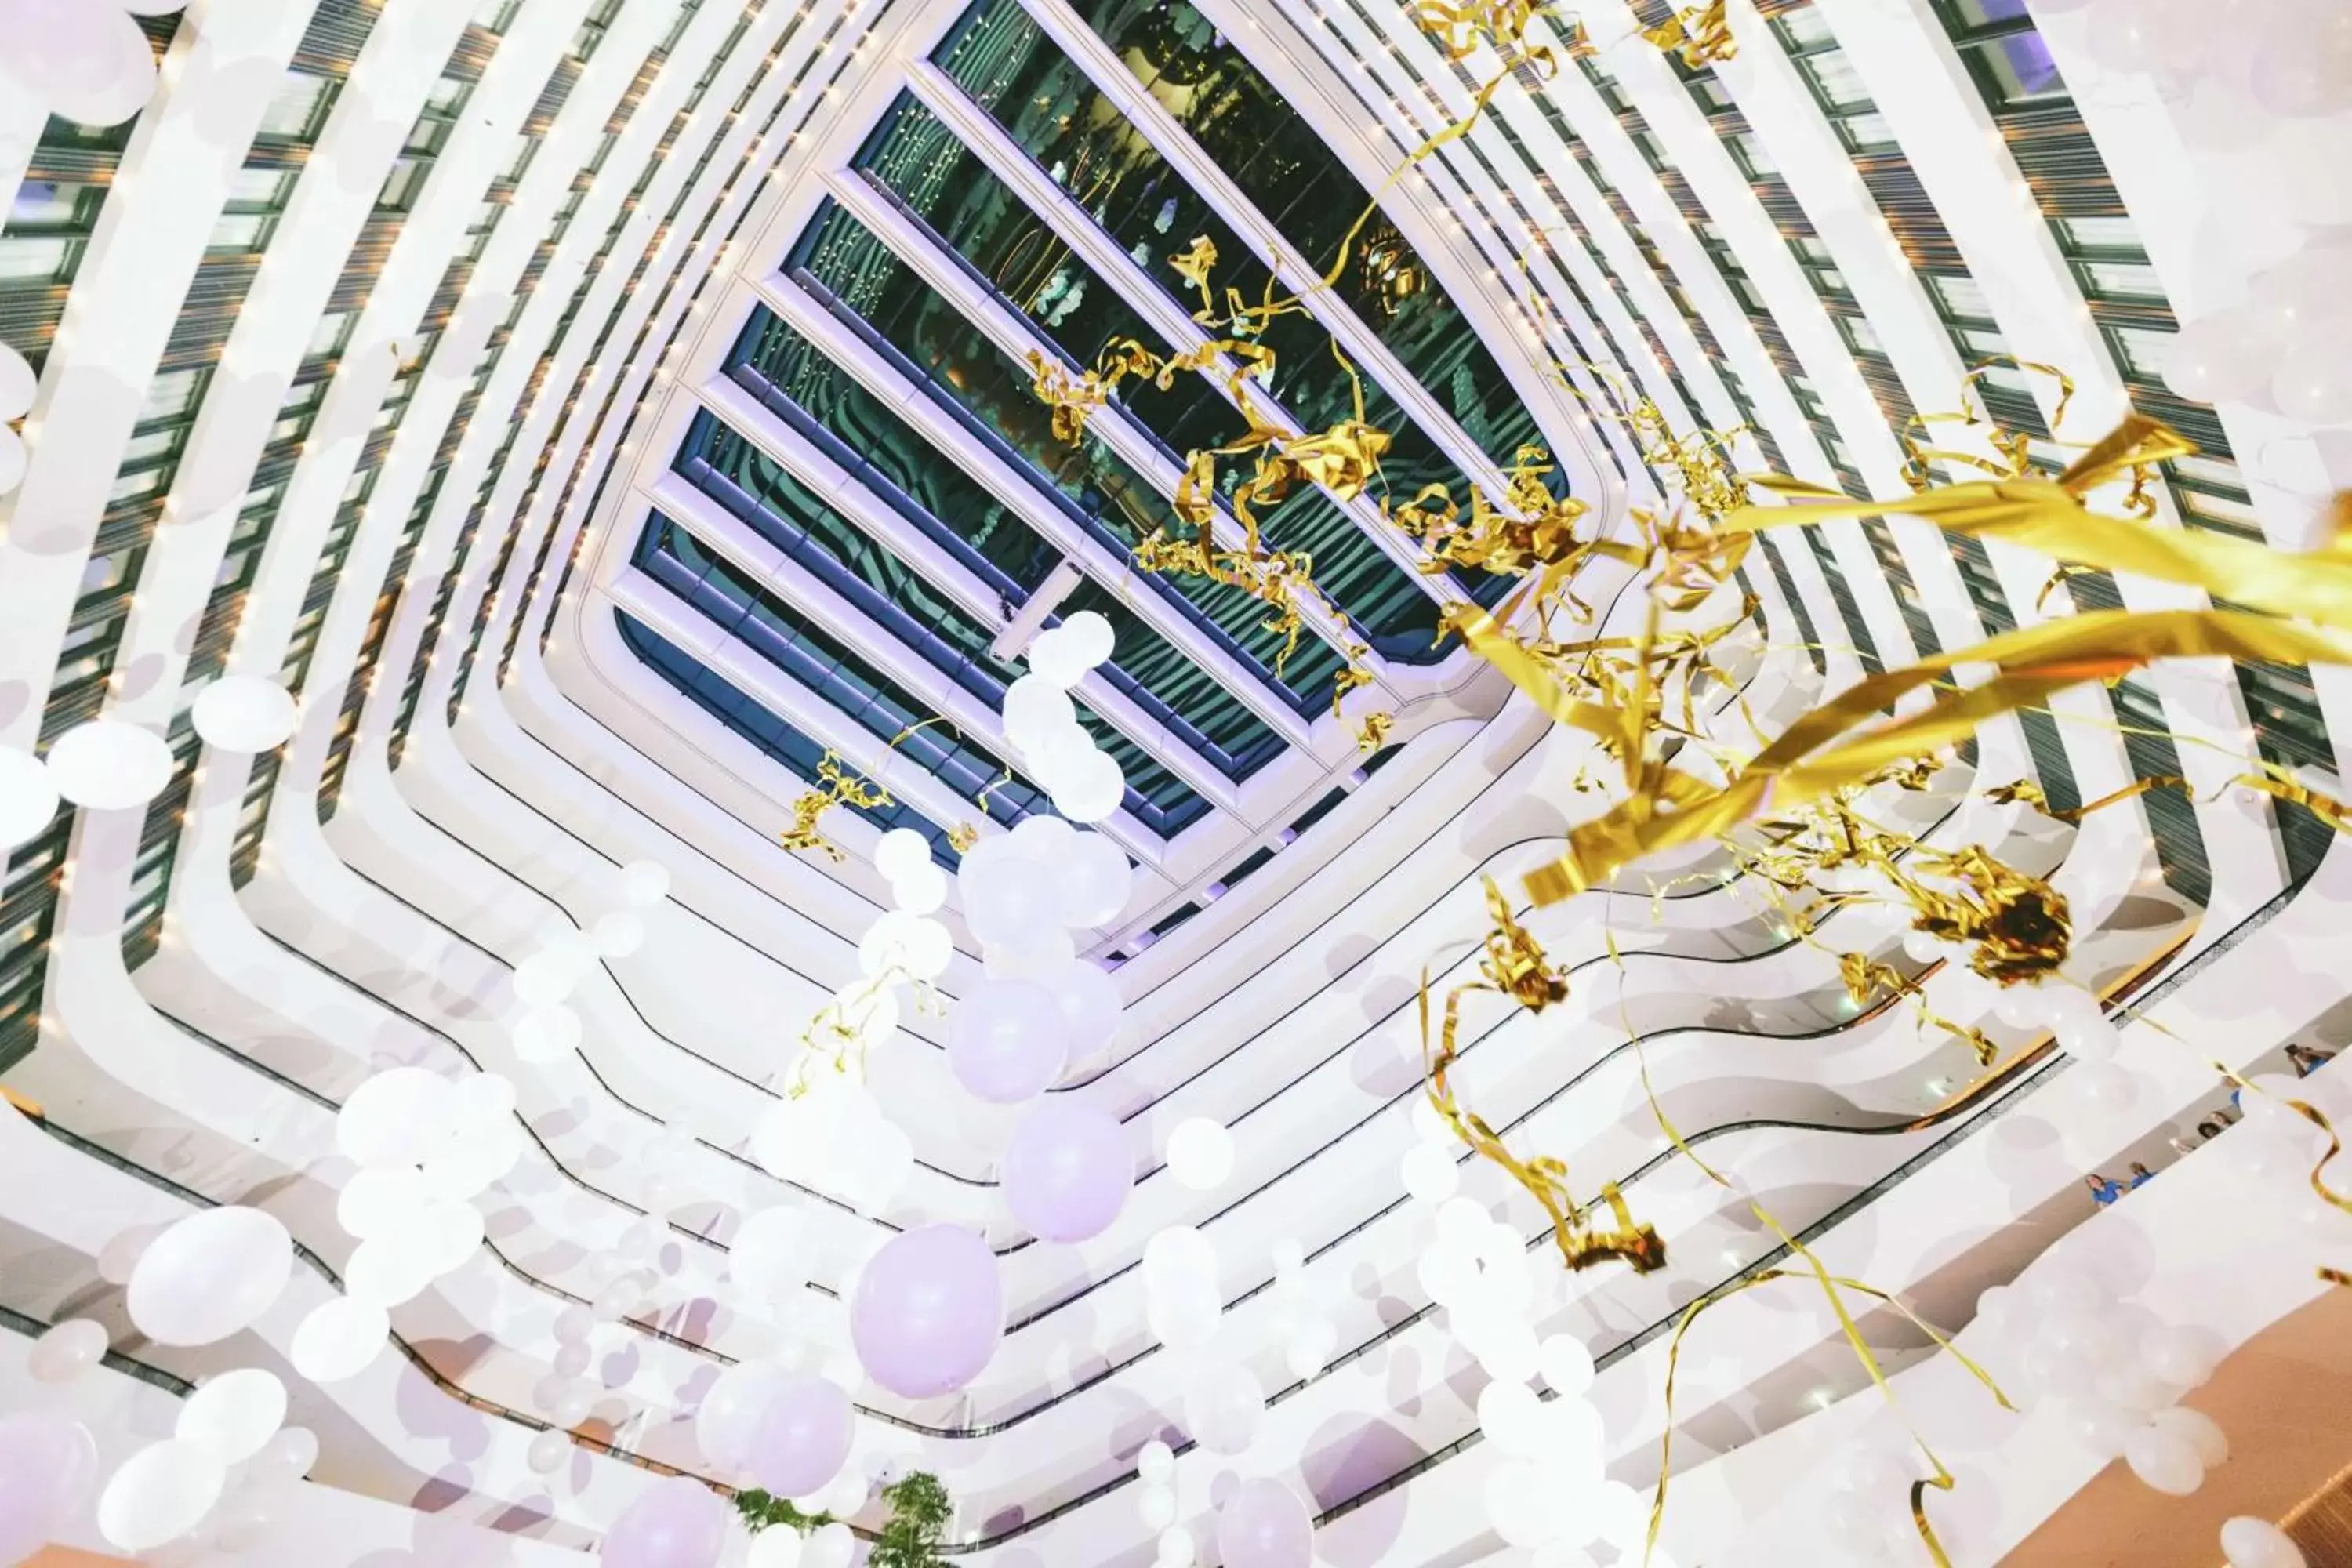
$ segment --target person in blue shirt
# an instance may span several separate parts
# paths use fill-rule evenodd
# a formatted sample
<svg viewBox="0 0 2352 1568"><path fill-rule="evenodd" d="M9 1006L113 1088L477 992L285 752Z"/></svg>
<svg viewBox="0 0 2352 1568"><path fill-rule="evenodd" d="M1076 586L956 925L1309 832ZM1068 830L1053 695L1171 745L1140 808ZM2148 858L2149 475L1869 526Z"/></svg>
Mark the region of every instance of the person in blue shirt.
<svg viewBox="0 0 2352 1568"><path fill-rule="evenodd" d="M2097 1205L2104 1206L2114 1204L2126 1188L2097 1173L2085 1177L2085 1183L2091 1191Z"/></svg>
<svg viewBox="0 0 2352 1568"><path fill-rule="evenodd" d="M2285 1054L2299 1078L2308 1076L2334 1058L2335 1053L2323 1051L2292 1043L2285 1048Z"/></svg>
<svg viewBox="0 0 2352 1568"><path fill-rule="evenodd" d="M2126 1190L2134 1189L2152 1179L2154 1173L2143 1163L2136 1162L2130 1165L2131 1176Z"/></svg>

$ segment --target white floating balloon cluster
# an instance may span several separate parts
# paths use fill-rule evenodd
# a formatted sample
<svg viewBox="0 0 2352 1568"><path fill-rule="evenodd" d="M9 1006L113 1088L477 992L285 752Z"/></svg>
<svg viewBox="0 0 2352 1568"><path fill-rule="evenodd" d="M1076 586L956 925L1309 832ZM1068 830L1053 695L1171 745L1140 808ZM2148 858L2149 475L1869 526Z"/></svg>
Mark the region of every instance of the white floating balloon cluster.
<svg viewBox="0 0 2352 1568"><path fill-rule="evenodd" d="M92 128L117 125L139 113L153 94L158 74L152 48L133 16L167 15L181 10L187 0L0 0L0 35L9 46L0 56L0 93L41 104L58 116Z"/></svg>
<svg viewBox="0 0 2352 1568"><path fill-rule="evenodd" d="M1113 654L1114 634L1108 619L1094 612L1083 610L1034 637L1026 651L1030 670L1009 687L1002 708L1004 734L1038 784L1046 790L1057 812L1073 823L1094 824L1111 816L1124 798L1125 780L1117 762L1099 749L1078 719L1068 690Z"/></svg>
<svg viewBox="0 0 2352 1568"><path fill-rule="evenodd" d="M142 808L171 783L177 763L164 738L141 724L101 718L75 726L57 737L45 759L18 749L0 747L0 854L29 841L49 826L62 802L88 809L108 811ZM249 753L282 744L295 726L294 699L278 683L257 678L234 677L214 680L200 692L190 713L198 733L208 744ZM13 433L0 424L0 480L5 479ZM8 395L5 345L0 345L0 408Z"/></svg>
<svg viewBox="0 0 2352 1568"><path fill-rule="evenodd" d="M667 898L671 875L658 861L642 860L624 866L619 874L620 907L603 916L587 931L565 925L516 965L512 984L519 1008L509 1026L518 1059L535 1065L562 1060L578 1048L583 1034L582 1019L567 1002L582 979L603 959L628 956L640 949L647 937L645 911Z"/></svg>
<svg viewBox="0 0 2352 1568"><path fill-rule="evenodd" d="M1323 1373L1338 1346L1339 1331L1334 1321L1321 1310L1312 1283L1305 1271L1304 1247L1294 1239L1286 1238L1274 1246L1276 1319L1273 1339L1284 1347L1284 1360L1291 1374L1307 1382Z"/></svg>
<svg viewBox="0 0 2352 1568"><path fill-rule="evenodd" d="M482 1073L453 1081L422 1068L385 1069L362 1083L338 1111L337 1147L357 1168L338 1196L337 1221L359 1242L344 1266L344 1294L312 1310L297 1330L289 1352L298 1371L319 1384L353 1377L372 1363L387 1341L390 1310L468 1262L483 1241L486 1223L475 1199L515 1167L525 1138L516 1120L513 1086L505 1078Z"/></svg>
<svg viewBox="0 0 2352 1568"><path fill-rule="evenodd" d="M2162 1321L2140 1304L2117 1304L2088 1271L2067 1259L2052 1258L2038 1262L2021 1286L1991 1288L1979 1299L1979 1318L1996 1335L2021 1370L2027 1402L2059 1401L2075 1439L2103 1458L2121 1456L2137 1477L2154 1489L2177 1496L2195 1492L2210 1469L2228 1458L2228 1441L2212 1420L2177 1403L2212 1374L2215 1358L2205 1334Z"/></svg>
<svg viewBox="0 0 2352 1568"><path fill-rule="evenodd" d="M1414 1096L1411 1114L1416 1139L1400 1161L1400 1181L1413 1203L1434 1213L1433 1235L1416 1262L1417 1279L1431 1300L1445 1310L1445 1330L1491 1379L1476 1402L1480 1430L1506 1458L1491 1473L1484 1496L1491 1524L1507 1542L1571 1559L1573 1551L1597 1540L1632 1551L1647 1532L1646 1507L1631 1488L1604 1479L1604 1428L1598 1410L1585 1396L1594 1378L1593 1362L1582 1343L1567 1334L1539 1337L1534 1325L1542 1307L1524 1237L1459 1190L1462 1178L1453 1131L1422 1096ZM1529 1384L1539 1376L1556 1397L1543 1401Z"/></svg>
<svg viewBox="0 0 2352 1568"><path fill-rule="evenodd" d="M318 1454L317 1439L306 1429L283 1427L289 1395L278 1377L264 1370L245 1367L210 1378L180 1407L172 1436L144 1445L114 1471L98 1500L97 1519L102 1537L125 1552L146 1552L176 1542L236 1555L249 1549L279 1514L283 1489L308 1471ZM206 1210L166 1228L134 1237L131 1308L134 1324L158 1342L191 1346L217 1342L248 1325L282 1289L290 1263L290 1241L275 1220L252 1209ZM55 1415L36 1413L0 1418L0 1562L16 1563L58 1534L89 1497L99 1468L95 1445L86 1426ZM26 1362L37 1382L71 1385L100 1364L109 1347L105 1328L89 1319L58 1323L36 1340Z"/></svg>

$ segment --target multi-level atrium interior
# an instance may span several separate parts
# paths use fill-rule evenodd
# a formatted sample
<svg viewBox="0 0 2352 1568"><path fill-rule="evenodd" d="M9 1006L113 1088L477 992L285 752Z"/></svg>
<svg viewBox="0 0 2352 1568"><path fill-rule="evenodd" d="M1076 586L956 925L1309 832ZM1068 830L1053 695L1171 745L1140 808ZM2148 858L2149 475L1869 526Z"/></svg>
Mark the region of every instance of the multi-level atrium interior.
<svg viewBox="0 0 2352 1568"><path fill-rule="evenodd" d="M2352 1102L2345 748L2352 720L2352 16L2337 0L0 0L0 1563L1078 1568L2352 1563L2352 1183L2326 1160Z"/></svg>

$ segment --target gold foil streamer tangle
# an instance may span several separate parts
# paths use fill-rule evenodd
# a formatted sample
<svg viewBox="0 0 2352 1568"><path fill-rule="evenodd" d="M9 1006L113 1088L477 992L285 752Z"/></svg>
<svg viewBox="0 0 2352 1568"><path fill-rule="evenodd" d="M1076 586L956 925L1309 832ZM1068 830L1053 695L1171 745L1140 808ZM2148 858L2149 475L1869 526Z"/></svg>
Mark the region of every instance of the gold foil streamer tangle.
<svg viewBox="0 0 2352 1568"><path fill-rule="evenodd" d="M1459 1009L1463 996L1482 991L1503 994L1531 1014L1566 999L1567 975L1554 969L1540 944L1514 917L1508 902L1490 878L1483 880L1492 926L1484 942L1478 979L1452 988L1444 997L1440 1026L1432 1033L1430 977L1423 973L1419 1003L1429 1101L1465 1145L1506 1172L1536 1199L1550 1220L1556 1244L1568 1268L1580 1269L1612 1260L1623 1260L1642 1273L1664 1266L1665 1245L1652 1226L1635 1222L1614 1184L1603 1184L1599 1200L1610 1208L1612 1224L1597 1225L1569 1186L1566 1163L1552 1156L1517 1158L1488 1123L1461 1103L1451 1081L1450 1069L1458 1058Z"/></svg>
<svg viewBox="0 0 2352 1568"><path fill-rule="evenodd" d="M1677 55L1686 68L1695 70L1736 58L1738 47L1728 26L1727 0L1711 0L1706 5L1687 7L1658 26L1640 31L1640 37L1661 50Z"/></svg>
<svg viewBox="0 0 2352 1568"><path fill-rule="evenodd" d="M821 818L837 804L870 809L895 804L887 790L845 766L836 751L827 748L818 763L818 786L798 796L792 804L793 826L779 835L779 843L789 851L819 850L835 862L845 860L845 854L817 830Z"/></svg>

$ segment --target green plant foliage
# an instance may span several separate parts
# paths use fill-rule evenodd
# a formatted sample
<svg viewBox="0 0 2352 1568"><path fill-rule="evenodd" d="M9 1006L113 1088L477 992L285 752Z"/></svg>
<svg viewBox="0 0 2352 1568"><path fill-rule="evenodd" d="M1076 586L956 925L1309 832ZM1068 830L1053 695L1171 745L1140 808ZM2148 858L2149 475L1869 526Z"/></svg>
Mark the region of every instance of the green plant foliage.
<svg viewBox="0 0 2352 1568"><path fill-rule="evenodd" d="M883 1489L882 1496L891 1508L891 1517L877 1536L868 1558L868 1568L944 1568L944 1562L936 1551L951 1516L953 1503L946 1488L934 1475L918 1471Z"/></svg>
<svg viewBox="0 0 2352 1568"><path fill-rule="evenodd" d="M890 1517L875 1537L867 1559L867 1568L946 1568L937 1550L952 1513L952 1499L944 1485L933 1475L918 1471L883 1489L882 1497L890 1509ZM734 1505L746 1528L754 1534L780 1525L805 1535L835 1521L830 1514L803 1512L789 1500L755 1488L737 1493Z"/></svg>

